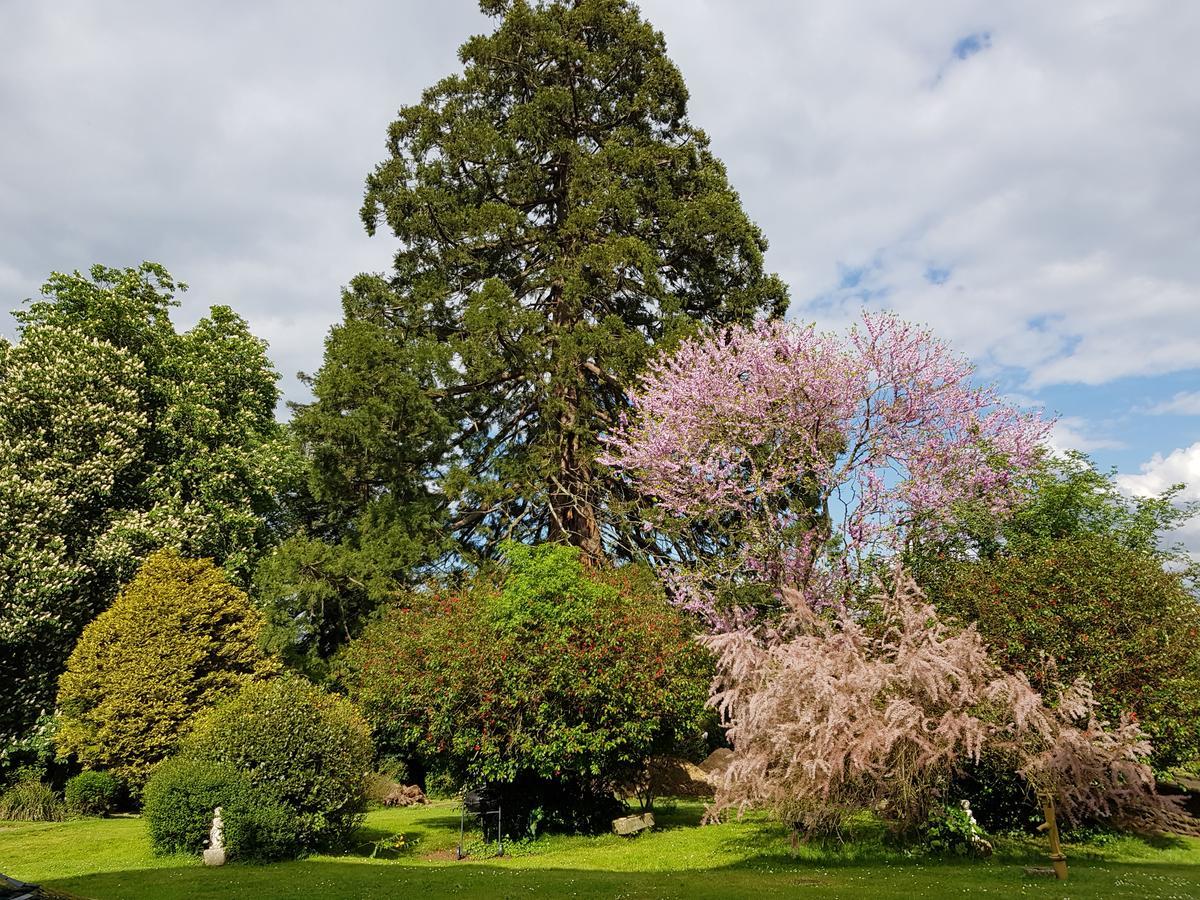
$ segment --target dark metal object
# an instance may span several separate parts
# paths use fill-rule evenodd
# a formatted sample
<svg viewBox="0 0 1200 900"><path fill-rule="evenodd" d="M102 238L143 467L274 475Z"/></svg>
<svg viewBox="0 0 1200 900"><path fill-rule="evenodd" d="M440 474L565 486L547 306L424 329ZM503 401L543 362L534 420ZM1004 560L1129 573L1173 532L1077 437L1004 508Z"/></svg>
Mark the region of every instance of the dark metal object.
<svg viewBox="0 0 1200 900"><path fill-rule="evenodd" d="M502 807L498 797L494 797L485 790L472 790L465 794L462 801L460 817L460 839L457 849L457 859L462 860L465 855L463 848L465 829L465 817L468 812L480 819L485 842L487 838L487 816L496 816L496 833L498 844L498 855L503 857Z"/></svg>

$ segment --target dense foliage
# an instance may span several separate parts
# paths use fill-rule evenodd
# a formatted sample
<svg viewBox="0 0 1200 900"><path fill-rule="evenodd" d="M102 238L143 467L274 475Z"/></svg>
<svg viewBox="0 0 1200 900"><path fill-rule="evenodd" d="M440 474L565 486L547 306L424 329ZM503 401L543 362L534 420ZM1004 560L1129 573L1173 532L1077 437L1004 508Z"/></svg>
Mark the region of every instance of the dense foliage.
<svg viewBox="0 0 1200 900"><path fill-rule="evenodd" d="M323 366L311 384L316 402L298 409L294 422L314 462L314 490L323 510L310 535L283 551L295 573L277 595L295 610L336 619L314 626L338 635L342 616L393 596L415 565L454 550L457 556L493 555L502 539L566 541L593 563L608 552L642 554L649 545L624 502L629 492L595 464L597 432L613 425L627 405L625 390L655 348L704 323L721 324L783 314L787 292L777 277L763 273L764 237L744 212L705 136L687 117L687 89L658 34L627 0L530 2L486 0L484 12L501 17L495 33L470 38L459 51L464 68L427 89L419 103L402 108L388 132L388 156L368 178L363 217L369 231L390 228L400 243L391 277L360 275L344 297L344 320L328 337ZM359 596L355 604L321 607L330 586ZM309 545L308 540L326 541L337 549L331 560ZM285 590L302 578L315 582L312 590Z"/></svg>
<svg viewBox="0 0 1200 900"><path fill-rule="evenodd" d="M1195 504L1178 503L1176 488L1156 497L1130 498L1119 493L1111 474L1100 473L1081 453L1062 457L1046 456L1032 474L1032 488L1010 515L999 517L977 507L961 507L959 526L940 539L914 544L905 556L941 612L975 624L1002 666L1025 672L1037 688L1046 689L1055 679L1089 678L1103 716L1114 720L1129 711L1153 739L1155 764L1162 769L1200 756L1200 596L1196 592L1195 562L1178 548L1162 546L1160 537L1196 514Z"/></svg>
<svg viewBox="0 0 1200 900"><path fill-rule="evenodd" d="M147 823L151 844L157 854L182 853L197 855L205 848L216 808L226 809L251 790L247 777L231 768L210 762L180 757L169 760L159 766L146 784L143 801L143 817Z"/></svg>
<svg viewBox="0 0 1200 900"><path fill-rule="evenodd" d="M995 390L972 384L972 366L926 330L915 328L890 315L868 314L844 336L786 324L763 323L700 335L652 364L632 399L636 415L609 435L606 462L627 474L638 489L658 501L647 513L663 530L690 539L691 555L677 560L674 587L690 607L722 619L721 594L732 584L751 582L773 589L785 586L803 592L814 606L847 601L861 581L873 554L895 552L923 534L941 532L966 500L996 512L1015 501L1019 482L1036 457L1047 424L1001 403Z"/></svg>
<svg viewBox="0 0 1200 900"><path fill-rule="evenodd" d="M975 625L993 650L994 657L1010 671L1024 671L1035 685L1044 690L1055 680L1070 680L1082 676L1091 680L1100 710L1110 720L1130 712L1153 740L1155 764L1163 768L1200 758L1200 604L1177 573L1166 572L1156 556L1128 548L1109 537L1085 534L955 565L937 587L938 609Z"/></svg>
<svg viewBox="0 0 1200 900"><path fill-rule="evenodd" d="M265 862L297 857L305 852L303 825L294 809L284 803L270 790L254 787L248 776L226 765L180 757L161 765L147 784L144 810L153 849L159 854L184 853L195 855L207 847L215 811L221 809L224 844L228 857L235 860Z"/></svg>
<svg viewBox="0 0 1200 900"><path fill-rule="evenodd" d="M343 684L369 717L381 748L411 758L426 769L449 769L461 786L489 785L503 795L517 825L519 811L568 827L587 827L610 810L599 802L619 783L631 780L654 753L674 752L699 738L711 672L706 654L691 640L686 625L643 570L624 568L614 572L588 573L573 548L550 546L535 548L514 545L507 549L508 569L493 584L481 579L458 593L411 598L412 606L388 608L344 653L339 663Z"/></svg>
<svg viewBox="0 0 1200 900"><path fill-rule="evenodd" d="M960 629L946 625L910 578L898 572L891 590L879 590L867 619L846 610L833 617L815 614L802 593L785 591L791 614L784 633L766 641L749 627L710 637L707 642L719 655L721 685L715 699L731 725L729 736L737 753L718 788L714 811L751 804L769 806L785 821L807 831L835 831L849 815L869 809L900 833L918 828L942 802L951 777L986 753L1001 759L1037 792L1052 796L1065 820L1101 819L1125 826L1156 830L1178 827L1184 820L1173 803L1157 795L1144 734L1128 719L1113 728L1098 720L1087 682L1057 688L1051 707L1023 676L1002 672L974 628Z"/></svg>
<svg viewBox="0 0 1200 900"><path fill-rule="evenodd" d="M261 342L229 308L216 307L187 333L176 333L168 315L177 286L162 267L149 263L127 270L94 267L89 274L53 275L42 289L43 297L15 314L20 328L16 344L0 339L0 618L0 744L13 740L52 708L56 680L83 627L105 609L150 551L171 546L193 557L212 557L236 580L245 582L256 559L272 541L270 526L277 488L292 475L292 456L275 420L276 376Z"/></svg>
<svg viewBox="0 0 1200 900"><path fill-rule="evenodd" d="M111 607L89 624L71 655L60 681L58 700L60 716L55 742L61 754L73 754L84 767L112 770L137 794L153 766L173 753L199 713L236 693L246 681L272 673L278 666L258 648L262 619L243 592L209 561L186 560L173 551L160 551L144 562L133 581L123 589Z"/></svg>
<svg viewBox="0 0 1200 900"><path fill-rule="evenodd" d="M86 770L72 777L65 786L64 798L67 809L73 814L88 816L104 816L115 809L120 799L122 787L118 779L109 772Z"/></svg>
<svg viewBox="0 0 1200 900"><path fill-rule="evenodd" d="M20 776L9 788L0 793L0 820L29 821L59 821L64 818L65 808L62 800L55 792L51 786L33 775Z"/></svg>
<svg viewBox="0 0 1200 900"><path fill-rule="evenodd" d="M253 790L268 793L293 812L297 849L307 851L340 844L360 825L365 808L365 781L374 753L369 728L355 707L344 698L332 695L299 677L289 676L262 682L249 682L238 695L203 716L185 742L181 753L193 759L213 763L247 775ZM266 819L258 825L275 829Z"/></svg>

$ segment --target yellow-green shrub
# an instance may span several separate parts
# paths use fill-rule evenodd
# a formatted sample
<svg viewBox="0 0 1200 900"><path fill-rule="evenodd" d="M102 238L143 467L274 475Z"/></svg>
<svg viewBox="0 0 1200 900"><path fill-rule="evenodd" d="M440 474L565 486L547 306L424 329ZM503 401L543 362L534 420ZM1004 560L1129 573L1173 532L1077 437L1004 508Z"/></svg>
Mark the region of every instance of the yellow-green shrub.
<svg viewBox="0 0 1200 900"><path fill-rule="evenodd" d="M150 557L112 605L85 629L60 680L58 700L62 720L55 741L60 754L72 753L88 768L111 770L137 794L153 766L173 753L197 714L234 694L248 681L274 672L278 665L258 648L262 620L245 595L210 560L192 561L166 550Z"/></svg>

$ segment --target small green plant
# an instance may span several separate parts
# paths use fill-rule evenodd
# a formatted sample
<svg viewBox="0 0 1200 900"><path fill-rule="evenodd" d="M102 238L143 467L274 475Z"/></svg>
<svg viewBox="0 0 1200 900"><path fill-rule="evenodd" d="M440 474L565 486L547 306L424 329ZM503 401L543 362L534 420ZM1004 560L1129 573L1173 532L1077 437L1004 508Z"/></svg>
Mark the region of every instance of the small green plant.
<svg viewBox="0 0 1200 900"><path fill-rule="evenodd" d="M80 773L69 780L65 788L65 800L67 808L72 814L83 816L104 816L116 808L121 793L121 783L109 772L88 770Z"/></svg>
<svg viewBox="0 0 1200 900"><path fill-rule="evenodd" d="M0 820L35 821L61 821L64 817L63 803L50 786L35 778L24 778L0 795Z"/></svg>
<svg viewBox="0 0 1200 900"><path fill-rule="evenodd" d="M935 855L969 857L986 857L991 855L992 846L986 835L975 819L968 804L964 802L958 805L945 805L932 811L921 829L923 843L930 853Z"/></svg>
<svg viewBox="0 0 1200 900"><path fill-rule="evenodd" d="M369 842L370 849L368 855L372 859L383 857L400 855L411 850L419 842L414 839L409 839L404 833L397 833Z"/></svg>

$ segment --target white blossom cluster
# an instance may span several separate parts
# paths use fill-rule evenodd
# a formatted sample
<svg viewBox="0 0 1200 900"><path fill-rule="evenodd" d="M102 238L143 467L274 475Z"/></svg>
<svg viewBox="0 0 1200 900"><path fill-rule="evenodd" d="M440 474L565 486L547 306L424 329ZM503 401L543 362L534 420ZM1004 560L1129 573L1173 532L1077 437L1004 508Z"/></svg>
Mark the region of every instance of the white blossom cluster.
<svg viewBox="0 0 1200 900"><path fill-rule="evenodd" d="M148 552L170 546L190 556L213 558L243 584L270 538L268 523L280 489L298 471L296 458L274 419L277 376L266 355L266 347L229 308L216 307L188 333L176 333L167 315L171 295L155 288L146 269L92 271L93 278L55 275L46 286L47 299L17 314L23 326L17 343L0 340L0 749L53 704L57 673L83 627L108 605Z"/></svg>

